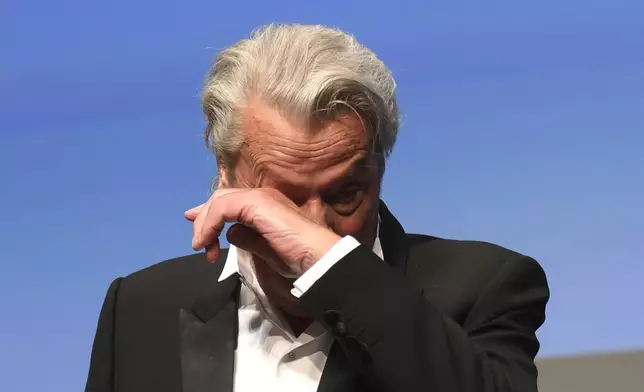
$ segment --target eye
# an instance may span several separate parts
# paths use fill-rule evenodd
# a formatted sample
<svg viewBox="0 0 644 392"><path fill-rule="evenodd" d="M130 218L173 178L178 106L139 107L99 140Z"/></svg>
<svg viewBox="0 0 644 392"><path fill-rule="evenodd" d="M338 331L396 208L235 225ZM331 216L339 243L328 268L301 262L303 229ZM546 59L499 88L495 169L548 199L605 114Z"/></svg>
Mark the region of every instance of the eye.
<svg viewBox="0 0 644 392"><path fill-rule="evenodd" d="M334 210L341 214L349 214L354 211L360 203L363 195L363 187L358 184L351 184L343 187L334 192L330 192L325 198L326 203L332 206Z"/></svg>
<svg viewBox="0 0 644 392"><path fill-rule="evenodd" d="M336 194L335 197L335 203L341 203L339 204L349 203L353 202L357 197L359 190L358 188L351 188L347 189L343 189Z"/></svg>

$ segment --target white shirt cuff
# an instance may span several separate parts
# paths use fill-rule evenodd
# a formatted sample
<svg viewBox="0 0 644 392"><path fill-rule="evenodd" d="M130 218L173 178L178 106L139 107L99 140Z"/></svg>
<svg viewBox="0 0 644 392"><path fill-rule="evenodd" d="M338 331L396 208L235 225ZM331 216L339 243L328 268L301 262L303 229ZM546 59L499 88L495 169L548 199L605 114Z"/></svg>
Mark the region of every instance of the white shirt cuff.
<svg viewBox="0 0 644 392"><path fill-rule="evenodd" d="M315 264L294 282L291 294L298 298L302 296L308 289L339 261L361 244L356 239L351 236L345 236L339 241Z"/></svg>

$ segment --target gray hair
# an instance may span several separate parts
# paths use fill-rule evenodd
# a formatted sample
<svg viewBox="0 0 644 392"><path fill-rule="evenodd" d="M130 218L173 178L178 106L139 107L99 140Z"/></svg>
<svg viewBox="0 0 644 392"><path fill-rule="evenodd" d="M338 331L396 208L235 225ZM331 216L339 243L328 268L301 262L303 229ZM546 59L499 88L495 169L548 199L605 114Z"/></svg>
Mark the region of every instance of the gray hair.
<svg viewBox="0 0 644 392"><path fill-rule="evenodd" d="M352 36L337 29L318 25L271 24L254 31L248 39L244 39L221 51L207 77L202 95L202 104L207 123L204 136L206 145L216 154L219 166L232 174L235 158L243 142L239 112L250 99L257 99L291 118L312 121L321 121L335 117L341 112L349 110L359 115L370 132L374 148L381 154L384 168L384 160L392 151L399 128L399 114L396 98L396 85L390 71L373 52L361 44Z"/></svg>

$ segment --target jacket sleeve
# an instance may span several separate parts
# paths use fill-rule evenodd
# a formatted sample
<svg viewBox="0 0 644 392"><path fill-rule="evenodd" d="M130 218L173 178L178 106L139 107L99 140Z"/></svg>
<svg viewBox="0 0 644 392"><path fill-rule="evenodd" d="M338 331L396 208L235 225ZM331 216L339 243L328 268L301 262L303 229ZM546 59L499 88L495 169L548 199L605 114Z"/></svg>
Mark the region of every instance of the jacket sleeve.
<svg viewBox="0 0 644 392"><path fill-rule="evenodd" d="M88 392L110 392L114 391L114 336L116 301L119 288L122 279L118 278L112 282L107 292L99 317L97 329L94 340L91 355L89 371L85 391Z"/></svg>
<svg viewBox="0 0 644 392"><path fill-rule="evenodd" d="M302 304L327 326L356 370L369 382L374 390L383 392L412 391L470 392L537 392L537 371L533 361L540 345L534 333L544 321L549 292L544 272L537 262L524 256L514 255L502 265L478 296L463 326L445 316L404 279L364 246L360 246L335 265L301 297Z"/></svg>

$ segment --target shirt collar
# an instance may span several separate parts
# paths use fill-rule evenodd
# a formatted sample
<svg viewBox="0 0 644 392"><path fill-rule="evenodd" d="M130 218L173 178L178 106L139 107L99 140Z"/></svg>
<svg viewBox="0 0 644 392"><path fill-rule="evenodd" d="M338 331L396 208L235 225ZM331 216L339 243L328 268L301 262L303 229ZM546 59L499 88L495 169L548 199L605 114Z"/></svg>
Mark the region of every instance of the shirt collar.
<svg viewBox="0 0 644 392"><path fill-rule="evenodd" d="M229 248L227 256L224 267L219 277L218 281L220 282L237 273L239 273L238 256L239 249L235 246L231 244Z"/></svg>

